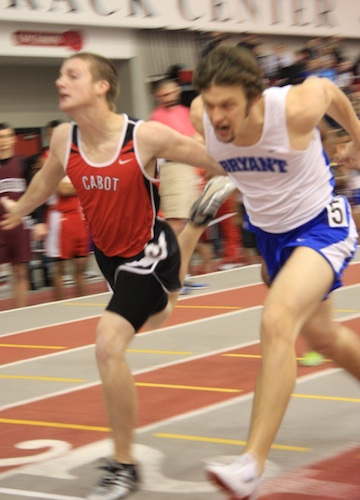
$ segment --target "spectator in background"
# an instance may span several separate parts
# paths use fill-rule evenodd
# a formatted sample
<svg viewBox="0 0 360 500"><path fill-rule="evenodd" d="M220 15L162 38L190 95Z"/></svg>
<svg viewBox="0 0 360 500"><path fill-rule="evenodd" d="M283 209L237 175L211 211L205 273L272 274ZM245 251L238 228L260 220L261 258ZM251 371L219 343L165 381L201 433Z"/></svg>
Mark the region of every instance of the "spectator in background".
<svg viewBox="0 0 360 500"><path fill-rule="evenodd" d="M161 181L159 190L160 196L160 208L167 222L178 238L188 219L191 207L199 195L202 178L202 172L199 168L198 171L192 166L168 161L160 160L160 175ZM196 132L190 121L190 109L186 106L180 104L181 88L175 80L164 78L154 83L152 90L155 99L158 105L149 116L149 120L157 121L186 136L202 142L202 138ZM184 284L183 294L188 292L190 288L203 286L186 280ZM198 246L201 255L206 255L205 242L203 239Z"/></svg>
<svg viewBox="0 0 360 500"><path fill-rule="evenodd" d="M352 214L354 220L359 234L360 234L360 163L353 160L344 162L338 161L341 157L346 147L350 141L350 135L343 129L338 129L335 133L335 153L334 151L332 166L334 171L337 171L337 182L338 190L342 190L342 193L346 195L349 200L351 206Z"/></svg>
<svg viewBox="0 0 360 500"><path fill-rule="evenodd" d="M257 247L255 234L250 228L249 218L244 205L241 200L239 204L240 225L241 237L245 264L248 265L258 264L262 262L262 260Z"/></svg>
<svg viewBox="0 0 360 500"><path fill-rule="evenodd" d="M65 298L64 289L64 277L68 268L65 264L71 264L71 273L75 286L76 296L83 296L85 291L84 277L86 266L90 252L90 238L89 234L81 206L76 192L69 178L66 176L60 183L57 189L54 202L49 210L47 218L47 234L45 246L45 255L53 260L53 282L56 300L61 300Z"/></svg>
<svg viewBox="0 0 360 500"><path fill-rule="evenodd" d="M20 225L8 231L6 231L0 228L0 264L4 264L8 263L11 265L13 282L12 286L14 303L15 307L22 307L26 306L29 287L29 263L31 259L31 240L30 217L24 217ZM10 124L4 123L0 123L0 198L5 196L15 201L18 200L25 191L27 186L27 167L25 159L15 153L15 149L16 137L14 129ZM0 219L4 213L4 210L0 203Z"/></svg>
<svg viewBox="0 0 360 500"><path fill-rule="evenodd" d="M52 286L51 273L51 261L44 255L44 238L47 232L43 230L47 227L42 223L45 219L47 207L45 204L36 209L32 215L33 222L32 239L31 245L32 249L32 258L29 269L30 275L30 281L31 289L34 290L43 286L48 287ZM29 181L41 169L44 161L40 153L28 157L28 171Z"/></svg>
<svg viewBox="0 0 360 500"><path fill-rule="evenodd" d="M161 179L160 190L161 203L160 207L167 221L177 236L180 234L188 218L191 207L198 197L199 193L199 176L193 166L184 165L171 162L167 162L166 166L160 166L160 175ZM155 83L153 87L153 94L159 106L149 115L149 119L162 123L186 136L197 138L197 134L190 121L190 112L189 108L180 104L181 89L176 81L165 78Z"/></svg>
<svg viewBox="0 0 360 500"><path fill-rule="evenodd" d="M85 291L84 275L90 251L90 237L82 210L75 190L69 178L65 177L60 183L56 191L47 202L42 220L43 224L37 226L37 238L44 238L44 254L46 260L52 262L52 280L56 300L61 300L65 298L64 278L67 270L71 268L72 279L75 285L76 296L83 296ZM61 120L56 119L47 123L45 132L46 144L41 155L44 162L48 156L51 138L55 128L61 124ZM65 265L69 263L69 268Z"/></svg>
<svg viewBox="0 0 360 500"><path fill-rule="evenodd" d="M44 247L48 232L47 217L49 208L56 203L57 199L55 193L46 203L36 209L34 216L36 224L34 225L33 234L33 245L39 255L41 263L41 268L44 274L44 285L49 286L53 281L51 276L52 272L52 259L46 255ZM61 119L55 119L50 121L46 124L44 133L45 143L39 158L37 158L32 167L32 177L40 169L49 155L49 149L51 138L55 128L63 122Z"/></svg>
<svg viewBox="0 0 360 500"><path fill-rule="evenodd" d="M264 69L265 77L269 80L270 84L282 80L283 80L285 84L288 77L288 68L292 66L295 58L293 53L288 49L284 43L277 43L273 48L272 53L268 55L266 62L264 64Z"/></svg>
<svg viewBox="0 0 360 500"><path fill-rule="evenodd" d="M30 266L31 285L32 289L36 289L35 270L38 269L43 273L43 284L46 286L51 286L53 281L52 276L52 259L45 254L45 241L47 237L48 227L46 222L49 208L56 202L56 196L54 195L45 203L36 209L33 215L34 220L33 235L32 233L33 241L32 245L35 256L34 262L40 262L36 265ZM57 119L50 121L46 124L44 134L45 144L42 149L40 154L30 158L29 160L30 176L31 178L40 170L49 154L49 149L51 138L55 128L63 122Z"/></svg>
<svg viewBox="0 0 360 500"><path fill-rule="evenodd" d="M207 34L208 38L204 48L203 49L201 53L201 57L203 57L214 48L218 46L221 43L226 42L228 38L228 34L223 32L211 32Z"/></svg>
<svg viewBox="0 0 360 500"><path fill-rule="evenodd" d="M55 128L62 123L63 123L63 121L59 119L55 119L50 121L46 124L45 131L45 146L43 147L42 154L42 158L45 159L48 157L49 153L49 148L51 140L52 135Z"/></svg>

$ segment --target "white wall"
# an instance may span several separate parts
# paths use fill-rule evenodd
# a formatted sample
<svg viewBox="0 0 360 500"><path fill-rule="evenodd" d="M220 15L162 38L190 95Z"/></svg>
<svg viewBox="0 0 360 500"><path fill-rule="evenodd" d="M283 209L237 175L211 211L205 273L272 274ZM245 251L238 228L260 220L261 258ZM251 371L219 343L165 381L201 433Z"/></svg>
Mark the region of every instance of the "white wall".
<svg viewBox="0 0 360 500"><path fill-rule="evenodd" d="M31 64L27 63L15 64L0 64L0 71L1 75L0 82L0 121L10 122L15 128L42 127L49 121L55 119L65 119L69 118L58 110L58 96L54 82L58 75L60 62L50 64ZM119 111L133 114L131 77L131 73L129 61L114 61L118 69L121 80L121 93L117 106Z"/></svg>
<svg viewBox="0 0 360 500"><path fill-rule="evenodd" d="M154 105L146 80L149 76L166 71L170 64L180 64L187 69L194 69L197 63L199 49L194 32L186 31L175 32L168 30L135 30L91 27L84 30L84 45L82 50L96 52L113 59L119 70L121 82L121 92L118 104L118 111L127 113L134 117L147 119ZM69 55L69 49L42 47L22 47L22 56L0 55L0 121L9 121L17 128L40 127L54 118L67 118L58 111L58 98L54 83L62 60ZM273 46L281 40L292 50L296 50L304 45L306 39L301 37L263 35L265 52L271 52ZM346 39L347 55L354 60L360 55L360 44L358 40ZM2 28L5 24L0 21L0 48L5 34ZM23 28L24 26L7 26L7 38L15 28Z"/></svg>

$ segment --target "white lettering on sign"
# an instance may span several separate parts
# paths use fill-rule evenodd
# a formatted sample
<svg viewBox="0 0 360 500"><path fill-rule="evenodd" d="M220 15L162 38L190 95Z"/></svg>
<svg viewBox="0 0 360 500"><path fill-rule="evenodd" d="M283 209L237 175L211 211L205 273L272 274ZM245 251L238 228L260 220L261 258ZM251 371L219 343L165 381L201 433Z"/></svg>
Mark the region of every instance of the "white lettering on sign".
<svg viewBox="0 0 360 500"><path fill-rule="evenodd" d="M49 23L64 23L136 28L196 29L208 31L217 30L238 32L247 30L258 33L297 34L307 35L311 29L317 36L321 35L320 29L327 30L322 34L327 35L336 34L360 38L358 22L360 8L358 0L305 0L196 0L141 0L0 0L1 19L28 22Z"/></svg>

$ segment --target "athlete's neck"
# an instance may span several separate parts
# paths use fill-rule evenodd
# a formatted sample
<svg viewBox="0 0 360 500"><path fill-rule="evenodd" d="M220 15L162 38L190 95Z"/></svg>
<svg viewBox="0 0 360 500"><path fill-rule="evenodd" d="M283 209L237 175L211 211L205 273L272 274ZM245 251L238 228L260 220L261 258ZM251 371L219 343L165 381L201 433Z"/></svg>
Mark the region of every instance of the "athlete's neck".
<svg viewBox="0 0 360 500"><path fill-rule="evenodd" d="M260 139L262 134L264 123L264 99L262 96L255 104L250 107L248 116L244 121L242 127L237 131L234 139L233 144L237 146L251 146L257 143Z"/></svg>

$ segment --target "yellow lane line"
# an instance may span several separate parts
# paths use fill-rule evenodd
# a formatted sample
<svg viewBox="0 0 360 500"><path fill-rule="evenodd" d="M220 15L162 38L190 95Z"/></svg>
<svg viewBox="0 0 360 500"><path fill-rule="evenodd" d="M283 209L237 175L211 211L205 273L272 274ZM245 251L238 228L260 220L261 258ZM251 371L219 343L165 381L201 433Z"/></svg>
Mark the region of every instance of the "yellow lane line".
<svg viewBox="0 0 360 500"><path fill-rule="evenodd" d="M136 382L135 386L142 387L176 389L208 392L231 393L239 393L244 391L240 389L235 389L199 386L194 386L171 384ZM43 381L59 382L74 383L84 383L88 381L87 379L66 378L37 376L13 375L0 375L0 379L17 379ZM309 399L355 403L360 403L360 398L352 398L333 396L292 393L292 397L302 399Z"/></svg>
<svg viewBox="0 0 360 500"><path fill-rule="evenodd" d="M179 351L154 350L147 349L128 349L127 352L138 353L156 354L177 355L190 355L194 354L193 352ZM68 349L68 346L51 346L35 345L13 344L0 344L0 347L22 348L35 349L44 349L55 350Z"/></svg>
<svg viewBox="0 0 360 500"><path fill-rule="evenodd" d="M213 305L209 306L203 305L177 305L179 304L175 305L176 308L189 309L209 309L213 310L214 309L219 309L232 310L245 309L241 306L221 306Z"/></svg>
<svg viewBox="0 0 360 500"><path fill-rule="evenodd" d="M138 382L134 385L141 387L167 388L168 389L181 389L199 391L219 392L224 393L236 393L243 392L242 390L238 389L217 388L211 387L198 386L176 385L171 384L149 383L144 383Z"/></svg>
<svg viewBox="0 0 360 500"><path fill-rule="evenodd" d="M243 309L243 307L241 306L216 306L210 305L212 306L200 305L180 305L179 304L175 305L176 308L189 309L221 309L230 310ZM71 306L97 306L104 307L108 304L104 303L102 304L100 303L88 303L82 302L78 303L72 302L67 302L62 305Z"/></svg>
<svg viewBox="0 0 360 500"><path fill-rule="evenodd" d="M225 354L221 354L221 356L228 357L250 358L257 359L261 359L262 357L261 355L251 354L231 353L227 353ZM331 363L332 361L333 360L327 359L323 359L322 362ZM297 362L305 358L300 357L297 357Z"/></svg>
<svg viewBox="0 0 360 500"><path fill-rule="evenodd" d="M171 389L181 389L202 391L206 391L226 393L239 393L244 391L240 389L219 388L198 386L174 385L170 384L150 383L145 383L137 382L136 385L142 387L166 388ZM358 403L360 402L360 398L352 398L322 395L302 394L293 393L292 397L296 398L305 399L312 399L343 402Z"/></svg>
<svg viewBox="0 0 360 500"><path fill-rule="evenodd" d="M15 344L0 344L0 347L6 347L19 348L38 349L47 349L54 350L67 349L67 347L65 346L51 346L35 345Z"/></svg>
<svg viewBox="0 0 360 500"><path fill-rule="evenodd" d="M193 352L177 351L156 350L144 349L128 349L127 352L139 353L158 354L184 355L190 355L194 354ZM44 349L55 350L68 349L68 346L52 346L34 345L12 344L0 344L0 347L22 348L33 349Z"/></svg>
<svg viewBox="0 0 360 500"><path fill-rule="evenodd" d="M18 425L39 426L57 428L62 428L89 431L107 432L111 429L107 427L81 425L79 424L70 424L55 422L24 420L0 418L0 423ZM241 445L242 446L246 444L245 442L236 440L229 440L214 438L191 436L172 434L160 433L154 435L157 437L161 437L170 439L179 439L197 441L209 442L225 444ZM299 394L293 394L293 397L315 399L348 402L360 402L360 399L356 398L348 398ZM308 448L303 448L290 446L278 445L273 444L272 449L299 451L308 451ZM223 392L238 392L234 390L226 390L210 388L200 388L200 390L213 390ZM187 386L171 386L169 385L165 387L177 387L189 389ZM154 386L161 386L161 384L150 384ZM135 384L138 385L145 385L143 384Z"/></svg>
<svg viewBox="0 0 360 500"><path fill-rule="evenodd" d="M360 312L360 310L358 309L353 310L352 308L351 310L345 309L339 309L341 310L336 309L335 311L334 309L334 312L341 313L356 313Z"/></svg>
<svg viewBox="0 0 360 500"><path fill-rule="evenodd" d="M190 309L229 309L227 310L245 309L241 306L218 306L214 305L210 306L202 305L182 305L178 304L174 306L177 308ZM90 307L88 306L106 307L107 303L99 303L77 302L66 302L61 305L70 306L83 306ZM333 312L340 313L356 313L360 312L359 309L352 310L344 309L337 309ZM196 296L200 298L200 295ZM259 306L261 305L263 304L259 304Z"/></svg>
<svg viewBox="0 0 360 500"><path fill-rule="evenodd" d="M319 395L305 394L298 394L294 393L293 392L292 397L296 398L307 399L312 399L321 400L334 401L345 402L356 403L360 403L360 398L350 398L346 397L328 396Z"/></svg>
<svg viewBox="0 0 360 500"><path fill-rule="evenodd" d="M93 306L106 307L107 303L95 303L77 302L66 302L61 305L70 306Z"/></svg>
<svg viewBox="0 0 360 500"><path fill-rule="evenodd" d="M58 382L70 382L75 383L88 382L86 381L88 380L84 379L62 378L58 377L32 376L18 375L0 375L0 379L13 379L30 380Z"/></svg>
<svg viewBox="0 0 360 500"><path fill-rule="evenodd" d="M39 426L44 427L59 428L85 431L108 432L111 430L107 427L82 425L76 424L70 424L54 422L24 420L0 418L0 423L18 425ZM222 444L230 444L239 446L243 446L247 443L244 441L205 437L173 434L163 433L158 433L153 435L156 437L171 439L177 439L201 442L208 442ZM272 447L274 449L290 451L298 451L305 452L311 450L308 448L273 444Z"/></svg>
<svg viewBox="0 0 360 500"><path fill-rule="evenodd" d="M70 424L55 422L37 421L12 419L0 418L0 423L3 423L19 425L38 426L45 427L60 428L81 430L88 431L109 432L110 429L108 427L92 426L83 425L75 424Z"/></svg>
<svg viewBox="0 0 360 500"><path fill-rule="evenodd" d="M242 446L246 445L246 441L235 440L215 438L207 437L193 436L176 434L164 433L155 433L154 437L170 439L188 440L189 441L203 442L221 444L229 444L238 446ZM272 444L271 448L286 451L291 451L306 452L310 451L310 448L293 446Z"/></svg>
<svg viewBox="0 0 360 500"><path fill-rule="evenodd" d="M127 349L126 353L127 352L136 353L156 354L178 355L191 355L195 353L191 352L173 351L158 350L142 349Z"/></svg>
<svg viewBox="0 0 360 500"><path fill-rule="evenodd" d="M171 384L149 383L142 382L138 382L134 385L141 387L163 388L170 389L183 389L188 390L209 392L232 393L238 393L243 391L239 389L217 388L212 387L192 386ZM60 382L81 383L88 381L85 379L78 379L64 378L50 377L34 376L12 375L0 375L0 379L21 379L28 380L47 381Z"/></svg>
<svg viewBox="0 0 360 500"><path fill-rule="evenodd" d="M230 353L229 353L227 354L220 354L220 356L227 357L233 357L246 358L261 359L262 357L261 355L249 354Z"/></svg>

